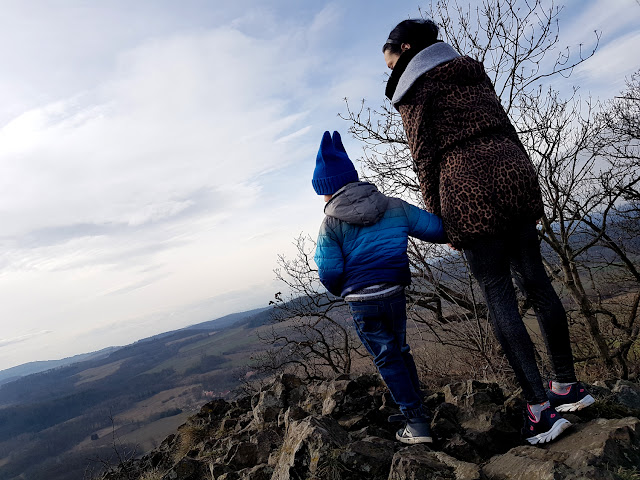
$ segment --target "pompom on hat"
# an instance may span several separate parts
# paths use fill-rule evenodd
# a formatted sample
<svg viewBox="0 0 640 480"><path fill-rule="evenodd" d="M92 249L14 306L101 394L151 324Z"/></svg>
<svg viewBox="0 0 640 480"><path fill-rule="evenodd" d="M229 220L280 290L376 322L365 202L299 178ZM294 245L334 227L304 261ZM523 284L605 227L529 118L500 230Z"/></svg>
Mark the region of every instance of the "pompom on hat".
<svg viewBox="0 0 640 480"><path fill-rule="evenodd" d="M333 138L328 131L325 130L316 159L316 165L313 176L312 183L314 189L318 195L332 195L345 185L349 183L358 181L358 174L353 164L347 154L342 143L340 135L337 131L333 131Z"/></svg>

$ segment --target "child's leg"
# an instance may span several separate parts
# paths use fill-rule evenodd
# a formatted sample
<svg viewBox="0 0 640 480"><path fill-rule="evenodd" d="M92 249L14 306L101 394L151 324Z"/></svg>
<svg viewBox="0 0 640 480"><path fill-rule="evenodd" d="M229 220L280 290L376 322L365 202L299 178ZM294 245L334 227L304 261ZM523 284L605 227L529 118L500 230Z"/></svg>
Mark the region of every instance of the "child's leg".
<svg viewBox="0 0 640 480"><path fill-rule="evenodd" d="M414 389L421 397L421 391L417 369L408 344L406 342L406 324L407 320L406 307L406 298L404 292L389 299L389 305L393 331L396 341L400 348L407 372L408 372Z"/></svg>
<svg viewBox="0 0 640 480"><path fill-rule="evenodd" d="M353 316L357 333L368 351L373 355L374 361L394 400L399 406L403 414L408 418L424 417L421 397L415 387L417 383L417 373L407 345L404 341L404 331L398 334L394 330L399 329L394 325L393 312L399 310L399 305L404 303L404 294L400 300L397 295L388 299L384 299L350 303L351 312Z"/></svg>

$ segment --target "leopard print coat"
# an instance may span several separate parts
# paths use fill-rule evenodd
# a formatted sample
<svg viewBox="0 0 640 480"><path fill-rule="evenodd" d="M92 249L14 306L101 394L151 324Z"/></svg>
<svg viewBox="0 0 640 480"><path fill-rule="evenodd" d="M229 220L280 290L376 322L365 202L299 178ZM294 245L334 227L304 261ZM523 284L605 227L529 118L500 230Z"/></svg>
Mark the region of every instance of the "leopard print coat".
<svg viewBox="0 0 640 480"><path fill-rule="evenodd" d="M500 234L516 221L534 221L543 215L543 206L537 174L481 63L469 57L458 57L428 71L418 78L396 106L401 115L426 209L441 216L449 239L454 247L462 248L481 237Z"/></svg>

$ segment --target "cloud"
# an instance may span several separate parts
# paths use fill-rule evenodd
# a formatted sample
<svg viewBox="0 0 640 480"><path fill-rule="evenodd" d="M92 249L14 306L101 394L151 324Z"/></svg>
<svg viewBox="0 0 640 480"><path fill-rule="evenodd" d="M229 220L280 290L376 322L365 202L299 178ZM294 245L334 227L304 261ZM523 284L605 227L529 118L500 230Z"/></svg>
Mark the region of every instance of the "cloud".
<svg viewBox="0 0 640 480"><path fill-rule="evenodd" d="M0 347L3 347L25 342L41 336L53 333L53 331L49 330L42 330L42 331L26 334L11 338L0 339Z"/></svg>
<svg viewBox="0 0 640 480"><path fill-rule="evenodd" d="M308 126L299 126L305 113L289 109L303 88L310 61L278 56L287 41L282 36L267 43L227 27L207 31L154 39L119 55L114 72L94 90L27 111L0 129L0 220L6 227L0 244L20 250L74 243L74 248L97 243L81 239L112 238L138 234L145 229L163 232L159 226L187 224L198 219L219 218L255 201L261 189L260 178L269 172L284 168L295 159L285 143L310 131ZM168 236L181 236L186 233L173 229Z"/></svg>
<svg viewBox="0 0 640 480"><path fill-rule="evenodd" d="M589 82L590 92L596 96L615 95L625 87L625 79L638 69L639 65L629 62L629 52L635 50L640 43L640 32L633 32L620 37L599 49L592 59L580 65L574 72L575 80L578 84Z"/></svg>

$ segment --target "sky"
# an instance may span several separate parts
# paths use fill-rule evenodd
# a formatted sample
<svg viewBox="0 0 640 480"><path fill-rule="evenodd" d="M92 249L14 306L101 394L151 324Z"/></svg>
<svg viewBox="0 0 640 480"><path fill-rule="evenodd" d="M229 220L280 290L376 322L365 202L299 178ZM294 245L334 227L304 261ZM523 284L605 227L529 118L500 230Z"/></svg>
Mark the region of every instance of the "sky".
<svg viewBox="0 0 640 480"><path fill-rule="evenodd" d="M323 216L323 200L314 193L310 181L322 132L339 130L352 160L360 157L363 147L347 135L348 123L337 116L345 111L344 97L355 105L363 98L372 108L382 104L387 70L380 49L395 24L428 8L428 2L361 0L350 1L164 0L0 0L0 370L35 360L51 360L133 342L152 335L268 304L275 292L283 290L273 274L279 254L294 256L293 240L302 232L315 236ZM579 84L582 92L606 100L624 88L624 79L639 67L637 51L640 46L640 4L635 0L567 0L561 15L561 45L592 44L594 29L603 32L598 52L561 85Z"/></svg>

